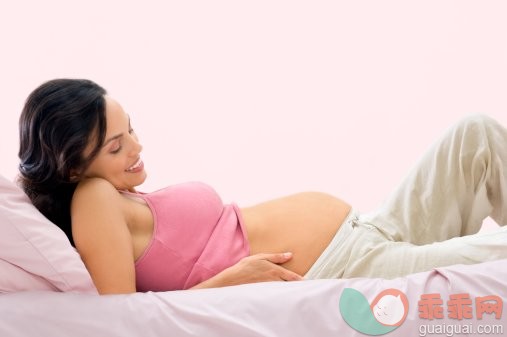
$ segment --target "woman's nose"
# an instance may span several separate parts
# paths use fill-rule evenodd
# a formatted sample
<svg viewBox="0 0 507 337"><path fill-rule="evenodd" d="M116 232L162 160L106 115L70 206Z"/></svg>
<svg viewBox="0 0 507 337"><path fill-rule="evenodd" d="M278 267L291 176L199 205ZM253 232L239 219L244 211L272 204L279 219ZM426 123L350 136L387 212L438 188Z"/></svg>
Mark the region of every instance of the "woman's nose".
<svg viewBox="0 0 507 337"><path fill-rule="evenodd" d="M134 149L136 154L139 154L142 150L143 149L142 145L138 142L137 141L133 144L135 144Z"/></svg>
<svg viewBox="0 0 507 337"><path fill-rule="evenodd" d="M133 155L137 155L141 152L143 148L139 141L138 140L137 136L134 134L132 135L130 135L131 148L130 153Z"/></svg>

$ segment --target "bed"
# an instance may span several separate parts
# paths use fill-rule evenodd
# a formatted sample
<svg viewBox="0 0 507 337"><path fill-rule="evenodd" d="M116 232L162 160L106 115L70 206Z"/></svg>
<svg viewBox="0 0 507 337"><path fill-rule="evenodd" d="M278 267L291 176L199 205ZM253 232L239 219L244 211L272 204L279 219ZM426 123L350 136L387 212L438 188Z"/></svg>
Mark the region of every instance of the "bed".
<svg viewBox="0 0 507 337"><path fill-rule="evenodd" d="M354 336L377 335L400 336L464 335L475 336L493 335L506 336L503 304L507 299L507 259L472 265L456 265L391 280L364 278L341 280L318 280L294 282L270 282L212 289L99 296L79 256L69 243L63 232L40 214L16 185L0 176L0 303L0 336L190 336Z"/></svg>

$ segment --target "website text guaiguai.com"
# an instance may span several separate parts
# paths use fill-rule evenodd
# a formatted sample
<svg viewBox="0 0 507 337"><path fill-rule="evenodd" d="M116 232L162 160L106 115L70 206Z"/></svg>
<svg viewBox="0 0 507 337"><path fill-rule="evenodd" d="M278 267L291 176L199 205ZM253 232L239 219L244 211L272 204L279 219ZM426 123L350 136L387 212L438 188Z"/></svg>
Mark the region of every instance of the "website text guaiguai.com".
<svg viewBox="0 0 507 337"><path fill-rule="evenodd" d="M419 326L419 336L423 337L428 336L436 335L441 336L457 336L462 335L466 336L471 335L495 335L504 336L504 329L502 324L486 324L484 325L480 324L476 325L472 324L448 324L444 323L440 324L424 324Z"/></svg>

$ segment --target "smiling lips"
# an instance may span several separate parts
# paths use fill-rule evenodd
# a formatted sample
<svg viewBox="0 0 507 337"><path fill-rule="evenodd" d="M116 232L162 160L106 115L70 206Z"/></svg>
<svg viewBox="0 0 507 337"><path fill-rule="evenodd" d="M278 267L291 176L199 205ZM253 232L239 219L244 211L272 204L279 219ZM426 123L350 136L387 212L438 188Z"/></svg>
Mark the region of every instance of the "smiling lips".
<svg viewBox="0 0 507 337"><path fill-rule="evenodd" d="M143 168L144 167L143 162L140 157L136 162L136 163L133 165L124 171L129 172L133 173L141 171Z"/></svg>

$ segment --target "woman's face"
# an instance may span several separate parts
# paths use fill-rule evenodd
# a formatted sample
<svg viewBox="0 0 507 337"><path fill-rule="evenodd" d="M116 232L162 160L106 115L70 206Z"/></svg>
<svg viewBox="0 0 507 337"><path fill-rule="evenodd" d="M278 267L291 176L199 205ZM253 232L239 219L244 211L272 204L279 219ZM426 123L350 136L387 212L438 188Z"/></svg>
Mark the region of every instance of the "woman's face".
<svg viewBox="0 0 507 337"><path fill-rule="evenodd" d="M118 103L110 97L105 96L107 129L104 144L97 155L85 171L84 178L99 177L107 180L119 190L128 190L133 191L135 186L142 184L146 178L146 173L140 155L142 148L135 133L131 126L129 117ZM94 144L90 144L88 151L90 151Z"/></svg>

